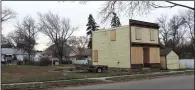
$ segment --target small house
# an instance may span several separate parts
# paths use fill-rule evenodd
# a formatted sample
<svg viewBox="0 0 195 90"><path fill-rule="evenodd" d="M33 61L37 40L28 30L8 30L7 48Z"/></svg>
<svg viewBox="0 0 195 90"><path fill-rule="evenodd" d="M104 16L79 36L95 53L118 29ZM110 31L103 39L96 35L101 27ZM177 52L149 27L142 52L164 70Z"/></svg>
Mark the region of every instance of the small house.
<svg viewBox="0 0 195 90"><path fill-rule="evenodd" d="M173 49L169 48L163 48L165 49L160 49L160 58L161 68L164 69L179 69L179 56L178 55Z"/></svg>
<svg viewBox="0 0 195 90"><path fill-rule="evenodd" d="M2 44L1 47L1 62L3 63L16 64L17 61L23 61L25 56L29 55L26 53L28 52L23 51L25 50L20 50L14 47L13 45L9 44Z"/></svg>

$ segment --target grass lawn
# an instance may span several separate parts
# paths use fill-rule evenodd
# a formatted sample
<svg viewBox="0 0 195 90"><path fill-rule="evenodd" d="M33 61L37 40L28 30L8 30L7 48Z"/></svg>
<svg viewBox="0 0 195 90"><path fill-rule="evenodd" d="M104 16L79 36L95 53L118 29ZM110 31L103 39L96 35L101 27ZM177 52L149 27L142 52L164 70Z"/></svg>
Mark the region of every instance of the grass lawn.
<svg viewBox="0 0 195 90"><path fill-rule="evenodd" d="M128 69L110 69L106 72L102 73L98 73L82 72L68 72L68 70L70 67L74 67L72 65L68 65L52 66L38 66L16 65L10 66L6 65L2 65L2 84L10 83L14 83L31 82L45 81L62 80L77 79L86 78L97 77L114 76L124 75L139 74L143 73L141 74L152 72L157 72L155 71L131 71ZM167 70L161 70L163 72Z"/></svg>
<svg viewBox="0 0 195 90"><path fill-rule="evenodd" d="M2 75L1 73L2 77L2 83L11 83L24 82L41 81L47 81L56 80L71 79L75 79L79 78L78 76L76 77L68 75L63 75L63 72L58 71L54 71L54 70L59 68L59 67L59 66L32 66L21 65L15 66L17 65L13 66L15 65L12 66L4 65L2 67ZM63 67L65 66L60 66L60 67Z"/></svg>

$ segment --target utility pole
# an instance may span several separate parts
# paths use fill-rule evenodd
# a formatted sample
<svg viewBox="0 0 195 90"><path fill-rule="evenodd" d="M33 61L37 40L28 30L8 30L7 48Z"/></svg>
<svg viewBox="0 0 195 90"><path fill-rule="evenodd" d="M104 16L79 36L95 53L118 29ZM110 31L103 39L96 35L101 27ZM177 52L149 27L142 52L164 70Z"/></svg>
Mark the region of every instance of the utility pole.
<svg viewBox="0 0 195 90"><path fill-rule="evenodd" d="M1 37L2 34L2 21L0 21L0 39L2 36ZM0 10L3 10L2 9L2 1L0 1ZM1 51L2 53L1 48L1 44L0 47L0 61L2 57L1 56ZM1 63L0 65L0 74L1 72ZM0 18L2 18L2 15L1 17L2 14L0 14ZM0 40L0 45L1 43L1 38ZM0 79L1 80L1 76ZM1 89L1 85L0 86ZM1 12L2 12L3 11L1 11ZM0 83L1 84L1 82Z"/></svg>

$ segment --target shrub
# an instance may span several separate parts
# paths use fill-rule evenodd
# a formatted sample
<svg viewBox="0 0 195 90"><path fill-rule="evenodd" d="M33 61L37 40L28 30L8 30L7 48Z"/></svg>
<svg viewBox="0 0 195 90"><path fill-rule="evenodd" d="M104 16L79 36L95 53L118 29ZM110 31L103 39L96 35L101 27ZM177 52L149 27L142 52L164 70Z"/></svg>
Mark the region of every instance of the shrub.
<svg viewBox="0 0 195 90"><path fill-rule="evenodd" d="M19 61L18 60L17 65L22 65L23 63L23 61Z"/></svg>
<svg viewBox="0 0 195 90"><path fill-rule="evenodd" d="M72 61L68 60L62 60L61 64L72 64Z"/></svg>
<svg viewBox="0 0 195 90"><path fill-rule="evenodd" d="M39 61L39 65L42 66L47 66L52 64L52 62L49 57L41 57Z"/></svg>

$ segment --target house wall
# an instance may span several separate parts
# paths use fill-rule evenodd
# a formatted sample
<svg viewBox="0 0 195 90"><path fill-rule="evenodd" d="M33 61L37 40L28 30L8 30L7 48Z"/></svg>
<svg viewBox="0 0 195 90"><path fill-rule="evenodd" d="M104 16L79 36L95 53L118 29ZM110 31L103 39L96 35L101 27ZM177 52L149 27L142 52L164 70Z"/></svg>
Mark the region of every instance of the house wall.
<svg viewBox="0 0 195 90"><path fill-rule="evenodd" d="M158 30L157 29L147 28L135 26L131 26L131 36L132 42L147 43L151 43L156 44L160 43L158 41ZM141 39L140 40L136 40L136 28L139 28L140 29L140 33ZM150 38L151 34L150 36L150 30L153 30L154 40L151 40Z"/></svg>
<svg viewBox="0 0 195 90"><path fill-rule="evenodd" d="M120 27L116 28L108 29L105 31L99 31L93 32L93 36L92 49L93 50L92 55L93 65L108 65L108 67L115 67L126 68L130 68L130 41L129 37L130 33L129 26L125 26L127 27ZM116 30L116 41L111 41L110 38L110 32L114 30ZM97 50L98 52L98 61L96 62L94 62L94 50ZM120 62L117 64L118 60Z"/></svg>
<svg viewBox="0 0 195 90"><path fill-rule="evenodd" d="M166 56L167 60L167 68L170 69L179 69L179 58L177 54L173 51L172 51Z"/></svg>
<svg viewBox="0 0 195 90"><path fill-rule="evenodd" d="M25 51L16 49L17 48L1 48L2 52L1 53L2 55L1 60L4 60L4 55L14 55L15 54L18 60L24 61L23 60L23 58L28 55Z"/></svg>
<svg viewBox="0 0 195 90"><path fill-rule="evenodd" d="M162 69L166 69L166 60L165 62L166 58L165 56L160 56L160 61L161 67Z"/></svg>

